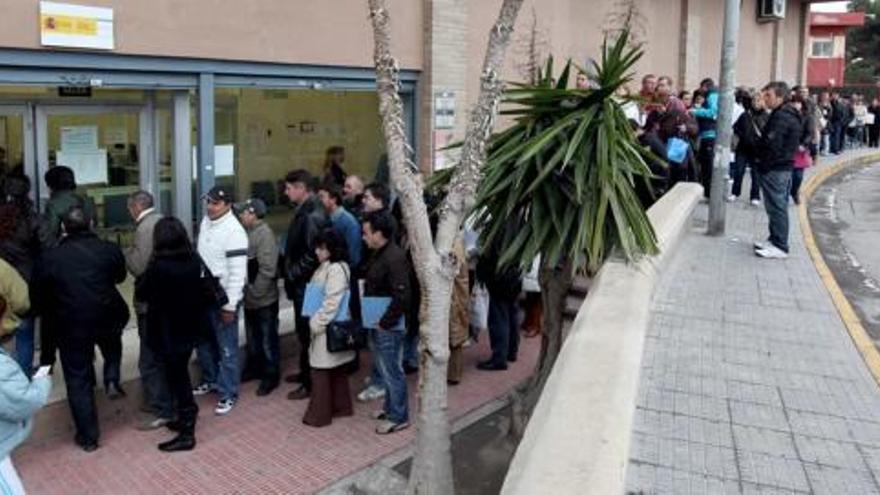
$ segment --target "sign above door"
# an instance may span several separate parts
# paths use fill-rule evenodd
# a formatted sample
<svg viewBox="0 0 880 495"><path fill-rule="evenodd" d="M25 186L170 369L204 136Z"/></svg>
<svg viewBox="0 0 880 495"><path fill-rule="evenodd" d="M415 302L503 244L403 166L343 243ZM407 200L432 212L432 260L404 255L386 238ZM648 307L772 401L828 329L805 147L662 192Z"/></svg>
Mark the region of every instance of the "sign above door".
<svg viewBox="0 0 880 495"><path fill-rule="evenodd" d="M40 1L40 24L41 44L45 46L110 50L114 49L113 9L57 3L45 1Z"/></svg>

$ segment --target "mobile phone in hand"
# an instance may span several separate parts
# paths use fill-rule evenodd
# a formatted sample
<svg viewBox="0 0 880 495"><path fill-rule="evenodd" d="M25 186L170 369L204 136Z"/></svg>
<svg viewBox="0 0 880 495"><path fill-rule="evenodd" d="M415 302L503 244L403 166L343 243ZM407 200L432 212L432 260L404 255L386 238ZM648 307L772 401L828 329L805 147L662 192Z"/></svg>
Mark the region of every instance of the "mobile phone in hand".
<svg viewBox="0 0 880 495"><path fill-rule="evenodd" d="M45 365L38 368L34 375L34 378L40 378L48 376L51 370L51 366L47 365Z"/></svg>

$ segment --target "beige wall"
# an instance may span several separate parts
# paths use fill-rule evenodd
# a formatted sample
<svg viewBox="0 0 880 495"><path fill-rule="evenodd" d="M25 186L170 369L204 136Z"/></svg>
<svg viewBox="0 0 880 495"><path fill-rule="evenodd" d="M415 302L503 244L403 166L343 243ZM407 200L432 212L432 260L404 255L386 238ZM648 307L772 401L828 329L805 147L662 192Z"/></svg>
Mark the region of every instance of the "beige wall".
<svg viewBox="0 0 880 495"><path fill-rule="evenodd" d="M368 67L372 65L372 35L368 21L366 0L274 0L82 0L74 3L81 5L113 7L114 11L116 53L189 57ZM417 0L389 0L392 7L394 50L403 68L420 69L422 59L422 3ZM39 48L38 0L3 0L0 18L0 47Z"/></svg>

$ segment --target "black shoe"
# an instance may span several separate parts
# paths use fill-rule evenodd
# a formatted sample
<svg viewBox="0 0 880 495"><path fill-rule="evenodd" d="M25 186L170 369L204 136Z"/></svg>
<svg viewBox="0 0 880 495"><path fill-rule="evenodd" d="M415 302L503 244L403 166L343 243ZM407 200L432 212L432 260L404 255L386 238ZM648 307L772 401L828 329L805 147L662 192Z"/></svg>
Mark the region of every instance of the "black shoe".
<svg viewBox="0 0 880 495"><path fill-rule="evenodd" d="M287 398L289 400L302 400L306 399L310 397L310 392L303 386L301 386L295 390L288 393Z"/></svg>
<svg viewBox="0 0 880 495"><path fill-rule="evenodd" d="M261 382L256 392L256 396L265 396L271 393L279 385L277 380L269 382L265 381Z"/></svg>
<svg viewBox="0 0 880 495"><path fill-rule="evenodd" d="M113 400L117 400L126 397L126 393L119 383L110 382L110 383L105 384L105 389L108 399Z"/></svg>
<svg viewBox="0 0 880 495"><path fill-rule="evenodd" d="M167 452L188 451L193 450L196 444L196 441L193 435L181 433L171 440L159 444L158 447L159 451Z"/></svg>
<svg viewBox="0 0 880 495"><path fill-rule="evenodd" d="M510 362L516 362L517 360L517 356L513 355L515 356L508 356L507 361Z"/></svg>
<svg viewBox="0 0 880 495"><path fill-rule="evenodd" d="M303 377L302 373L296 373L288 375L284 379L286 383L302 383L303 381Z"/></svg>
<svg viewBox="0 0 880 495"><path fill-rule="evenodd" d="M181 432L183 428L183 425L180 420L174 420L169 422L164 426L171 431L176 432Z"/></svg>
<svg viewBox="0 0 880 495"><path fill-rule="evenodd" d="M481 362L477 364L477 368L481 370L488 371L496 371L507 370L507 363L494 363L492 360Z"/></svg>
<svg viewBox="0 0 880 495"><path fill-rule="evenodd" d="M98 445L97 441L83 440L76 437L75 442L84 452L90 453L98 449Z"/></svg>
<svg viewBox="0 0 880 495"><path fill-rule="evenodd" d="M408 364L403 364L404 373L407 375L416 374L419 370L418 366L413 366Z"/></svg>

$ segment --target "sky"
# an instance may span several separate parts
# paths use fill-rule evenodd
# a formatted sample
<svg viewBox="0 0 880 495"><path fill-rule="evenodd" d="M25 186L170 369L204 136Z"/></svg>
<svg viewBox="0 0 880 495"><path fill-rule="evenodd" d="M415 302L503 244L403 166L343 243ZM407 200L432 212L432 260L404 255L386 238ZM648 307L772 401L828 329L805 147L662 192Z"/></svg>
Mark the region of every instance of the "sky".
<svg viewBox="0 0 880 495"><path fill-rule="evenodd" d="M814 12L847 12L847 7L848 1L836 1L834 2L820 3L816 3L812 4L811 10Z"/></svg>

